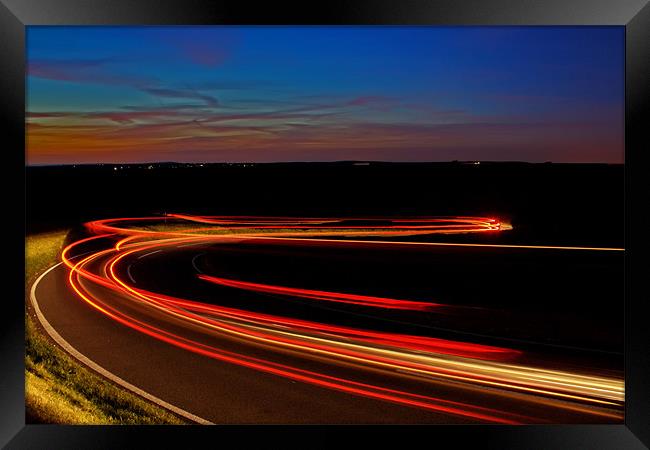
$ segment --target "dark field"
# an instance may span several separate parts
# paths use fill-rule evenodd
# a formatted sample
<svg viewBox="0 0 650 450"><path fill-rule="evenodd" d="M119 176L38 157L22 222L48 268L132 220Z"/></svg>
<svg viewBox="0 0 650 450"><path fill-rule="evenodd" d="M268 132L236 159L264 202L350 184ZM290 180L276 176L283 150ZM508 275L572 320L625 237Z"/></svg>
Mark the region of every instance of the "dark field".
<svg viewBox="0 0 650 450"><path fill-rule="evenodd" d="M624 170L623 165L496 163L372 163L365 165L343 163L230 164L195 165L159 164L148 170L149 165L26 167L27 231L32 232L62 226L73 226L83 221L106 217L122 217L177 212L197 214L245 215L351 216L429 216L450 215L493 216L513 224L514 230L488 238L503 243L510 241L529 244L546 243L556 245L623 246ZM484 241L486 235L472 238Z"/></svg>

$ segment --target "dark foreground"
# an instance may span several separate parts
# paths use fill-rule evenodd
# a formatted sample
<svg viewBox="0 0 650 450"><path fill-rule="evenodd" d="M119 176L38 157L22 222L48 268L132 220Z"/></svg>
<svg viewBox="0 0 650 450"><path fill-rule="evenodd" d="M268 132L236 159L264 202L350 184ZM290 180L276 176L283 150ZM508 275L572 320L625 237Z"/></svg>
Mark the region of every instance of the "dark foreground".
<svg viewBox="0 0 650 450"><path fill-rule="evenodd" d="M507 236L496 237L528 244L543 243L554 245L585 245L603 247L623 247L624 169L622 165L589 164L469 163L343 163L232 164L190 165L172 164L145 165L26 167L27 229L31 232L76 224L104 217L130 217L171 212L230 215L331 216L423 216L464 215L497 217L511 222L515 229Z"/></svg>
<svg viewBox="0 0 650 450"><path fill-rule="evenodd" d="M115 262L114 239L75 249L77 260L90 249L97 253L84 267L112 282L122 280L138 292L120 292L58 266L41 279L34 293L45 320L75 349L111 373L165 401L214 423L619 423L622 419L622 397L600 397L599 380L612 387L622 379L622 339L623 333L622 166L497 164L342 164L185 167L98 167L28 168L28 226L34 230L64 226L108 216L149 216L178 210L182 213L315 216L360 217L413 217L455 215L496 217L515 228L498 232L435 236L433 241L449 245L418 245L432 236L340 238L332 235L324 241L236 238L152 246L144 241ZM349 329L457 343L464 349L497 348L503 357L480 361L462 377L468 355L442 350L433 377L410 369L410 364L428 356L430 351L398 353L391 367L373 360L379 355L392 355L393 344L382 342L359 348L355 340L328 342L327 326L335 336ZM313 301L313 292L342 293L444 305L438 309L402 310ZM217 308L201 309L199 324L182 310L170 315L167 303L184 299ZM161 294L162 308L141 301L139 292ZM510 378L508 364L531 373L534 380ZM62 201L52 202L52 183L71 193ZM307 288L308 295L278 294L277 287ZM322 326L320 338L304 332L305 322ZM503 386L479 379L496 375L505 377ZM246 355L239 363L229 364L224 354ZM252 359L270 364L264 371L250 367ZM317 381L297 382L307 373L319 374ZM86 235L81 228L70 234L70 243ZM206 321L214 320L227 328L217 332ZM106 310L126 319L123 324L106 315ZM564 395L547 383L556 377ZM346 355L352 347L366 363ZM200 353L209 348L225 353L218 356ZM246 311L244 322L229 311ZM334 353L317 350L323 341ZM285 375L273 372L279 367L291 368ZM554 373L539 379L538 369ZM394 245L389 241L404 240L414 244ZM355 392L372 387L374 395ZM345 379L345 388L330 388ZM89 297L83 302L74 289ZM521 243L534 248L510 247Z"/></svg>

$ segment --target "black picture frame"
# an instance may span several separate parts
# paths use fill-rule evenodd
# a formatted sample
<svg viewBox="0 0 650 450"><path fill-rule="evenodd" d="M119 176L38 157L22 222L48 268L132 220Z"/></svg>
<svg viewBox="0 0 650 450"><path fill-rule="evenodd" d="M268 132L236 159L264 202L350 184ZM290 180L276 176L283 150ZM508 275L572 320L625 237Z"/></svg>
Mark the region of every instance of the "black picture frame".
<svg viewBox="0 0 650 450"><path fill-rule="evenodd" d="M650 7L645 0L552 0L541 2L514 0L399 0L334 0L311 2L252 2L248 0L47 0L0 0L0 82L2 121L4 127L6 171L18 176L17 180L3 177L3 192L15 202L8 209L5 236L17 245L6 251L5 281L12 288L4 299L1 343L3 367L0 371L2 418L0 425L0 444L9 448L128 448L155 442L167 447L203 438L226 445L226 436L247 442L259 431L278 436L290 431L292 441L336 445L338 431L363 428L379 440L395 439L398 443L423 437L428 442L454 442L454 446L468 445L491 448L553 448L626 449L647 448L650 444L650 353L644 344L649 341L643 307L648 297L647 283L642 286L644 263L632 263L632 255L644 255L643 232L647 232L647 197L632 188L632 184L643 180L642 152L647 151L648 127L645 123L650 75ZM625 27L626 45L625 174L625 372L626 390L625 423L621 425L475 426L443 425L428 426L354 427L312 426L290 427L232 426L210 427L130 427L25 425L24 384L24 312L19 291L22 281L20 261L24 261L24 247L18 237L24 231L25 203L24 154L25 134L25 27L31 25L154 25L158 24L203 24L442 25L617 25Z"/></svg>

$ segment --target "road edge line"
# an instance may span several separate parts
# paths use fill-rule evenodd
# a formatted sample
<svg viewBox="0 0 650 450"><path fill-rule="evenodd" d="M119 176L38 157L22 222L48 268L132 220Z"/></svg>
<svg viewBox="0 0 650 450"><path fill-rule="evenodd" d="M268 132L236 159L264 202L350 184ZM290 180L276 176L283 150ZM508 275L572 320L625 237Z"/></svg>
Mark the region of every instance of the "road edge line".
<svg viewBox="0 0 650 450"><path fill-rule="evenodd" d="M69 354L83 364L118 385L148 400L157 405L178 415L202 425L215 425L214 423L193 414L169 403L141 389L112 373L81 353L63 338L51 325L44 316L40 308L35 294L37 285L48 273L55 269L63 263L61 262L51 267L41 274L32 285L30 292L30 301L35 311L37 318L48 334L53 340Z"/></svg>

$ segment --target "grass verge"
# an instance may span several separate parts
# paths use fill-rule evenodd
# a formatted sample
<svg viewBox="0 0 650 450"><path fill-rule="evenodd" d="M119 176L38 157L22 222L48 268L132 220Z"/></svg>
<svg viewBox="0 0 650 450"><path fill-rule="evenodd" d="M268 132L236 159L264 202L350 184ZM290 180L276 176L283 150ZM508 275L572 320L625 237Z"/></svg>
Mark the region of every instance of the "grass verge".
<svg viewBox="0 0 650 450"><path fill-rule="evenodd" d="M183 424L187 422L165 410L117 386L83 366L54 344L37 325L37 321L26 307L25 322L26 335L25 376L26 421L33 423L82 424ZM42 272L57 262L68 231L62 230L30 236L26 237L26 265L25 269L26 303L29 304L29 292L32 284Z"/></svg>

